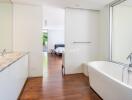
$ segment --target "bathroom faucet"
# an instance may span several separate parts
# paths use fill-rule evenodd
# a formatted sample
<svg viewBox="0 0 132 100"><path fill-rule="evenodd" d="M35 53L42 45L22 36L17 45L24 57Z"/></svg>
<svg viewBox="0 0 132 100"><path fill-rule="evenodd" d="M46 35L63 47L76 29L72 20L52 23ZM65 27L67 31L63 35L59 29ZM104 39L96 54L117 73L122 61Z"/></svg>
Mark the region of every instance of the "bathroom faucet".
<svg viewBox="0 0 132 100"><path fill-rule="evenodd" d="M127 60L130 60L129 65L129 67L132 67L132 53L130 53L127 58Z"/></svg>
<svg viewBox="0 0 132 100"><path fill-rule="evenodd" d="M6 49L4 49L1 54L3 57L6 53Z"/></svg>

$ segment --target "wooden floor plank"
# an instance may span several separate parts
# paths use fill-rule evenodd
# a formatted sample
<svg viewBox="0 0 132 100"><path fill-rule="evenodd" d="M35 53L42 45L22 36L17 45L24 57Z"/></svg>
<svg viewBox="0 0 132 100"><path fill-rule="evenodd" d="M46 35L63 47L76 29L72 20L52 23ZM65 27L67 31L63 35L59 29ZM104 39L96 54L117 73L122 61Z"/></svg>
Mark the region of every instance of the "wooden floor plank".
<svg viewBox="0 0 132 100"><path fill-rule="evenodd" d="M25 87L23 92L20 98L20 100L101 100L90 88L88 77L84 76L83 74L79 74L71 75L62 76L61 69L62 62L62 58L60 57L49 55L48 57L48 61L47 65L48 67L48 71L44 73L44 76L39 78L32 78L28 79L28 80ZM46 67L46 65L44 64L45 66L43 67Z"/></svg>

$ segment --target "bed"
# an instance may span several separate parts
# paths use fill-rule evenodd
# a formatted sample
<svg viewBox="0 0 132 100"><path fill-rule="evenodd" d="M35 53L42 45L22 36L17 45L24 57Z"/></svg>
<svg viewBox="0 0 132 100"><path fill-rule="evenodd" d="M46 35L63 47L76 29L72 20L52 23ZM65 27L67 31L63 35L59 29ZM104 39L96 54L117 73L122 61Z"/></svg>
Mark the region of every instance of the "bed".
<svg viewBox="0 0 132 100"><path fill-rule="evenodd" d="M55 44L54 49L56 55L62 55L63 52L64 54L65 45L63 44Z"/></svg>

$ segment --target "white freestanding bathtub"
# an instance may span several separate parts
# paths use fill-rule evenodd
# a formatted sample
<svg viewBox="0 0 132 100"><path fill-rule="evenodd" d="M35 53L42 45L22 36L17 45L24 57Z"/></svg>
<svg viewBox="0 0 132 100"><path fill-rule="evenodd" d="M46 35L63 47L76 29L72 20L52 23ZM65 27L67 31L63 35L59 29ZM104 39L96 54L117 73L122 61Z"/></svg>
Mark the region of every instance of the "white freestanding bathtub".
<svg viewBox="0 0 132 100"><path fill-rule="evenodd" d="M90 85L92 89L94 89L95 92L98 93L99 96L104 100L132 100L132 72L127 70L128 68L128 67L114 63L105 61L94 61L96 62L92 62L88 63L88 69Z"/></svg>

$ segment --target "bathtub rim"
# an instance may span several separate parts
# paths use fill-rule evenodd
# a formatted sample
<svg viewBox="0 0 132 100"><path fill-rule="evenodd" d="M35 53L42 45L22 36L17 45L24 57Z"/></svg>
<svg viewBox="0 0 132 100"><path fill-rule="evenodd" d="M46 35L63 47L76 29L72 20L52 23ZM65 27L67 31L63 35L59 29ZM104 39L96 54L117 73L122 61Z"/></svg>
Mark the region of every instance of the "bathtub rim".
<svg viewBox="0 0 132 100"><path fill-rule="evenodd" d="M106 62L113 63L119 65L121 65L110 61L91 61L93 62L88 62L87 66L88 64L88 70L90 66L91 68L95 69L98 73L99 72L112 80L113 80L119 84L120 84L130 89L132 89L132 86L126 84L120 81L113 77L112 77L108 74L102 71L100 70L102 69L97 69L96 67L92 66L93 63L102 62ZM123 66L122 64L121 66ZM124 67L126 67L125 65Z"/></svg>

